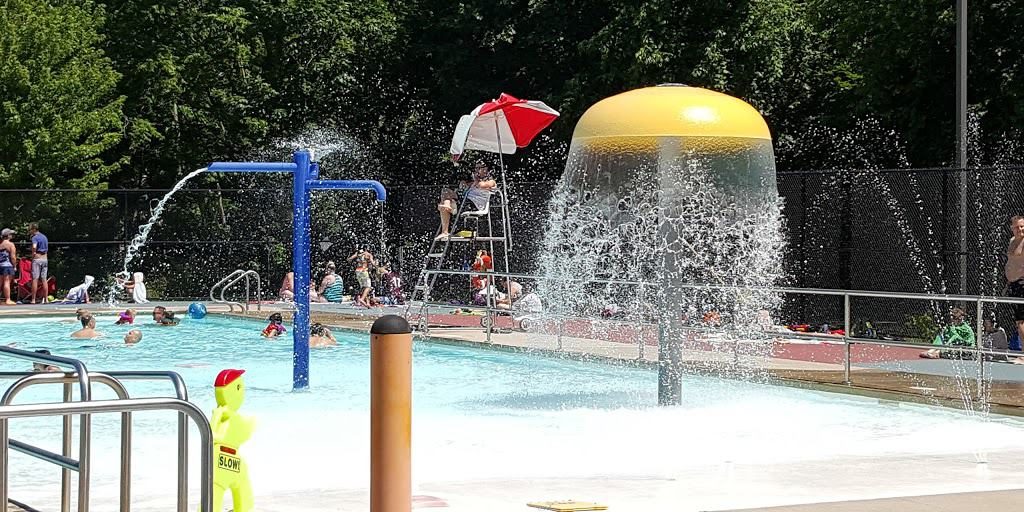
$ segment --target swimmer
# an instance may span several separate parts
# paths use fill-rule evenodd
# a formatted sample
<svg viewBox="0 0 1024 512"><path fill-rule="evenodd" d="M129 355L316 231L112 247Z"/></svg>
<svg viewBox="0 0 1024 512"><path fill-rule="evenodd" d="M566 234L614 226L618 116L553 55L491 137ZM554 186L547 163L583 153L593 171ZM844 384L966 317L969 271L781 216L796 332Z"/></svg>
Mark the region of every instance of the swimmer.
<svg viewBox="0 0 1024 512"><path fill-rule="evenodd" d="M161 326L171 326L178 325L179 321L175 317L173 312L168 310L162 306L157 306L153 308L152 316L154 321Z"/></svg>
<svg viewBox="0 0 1024 512"><path fill-rule="evenodd" d="M58 366L51 365L44 363L34 362L32 372L60 372L61 370ZM46 349L39 349L34 352L46 355L51 355L50 351Z"/></svg>
<svg viewBox="0 0 1024 512"><path fill-rule="evenodd" d="M137 343L142 340L143 335L140 329L131 329L124 337L124 343L127 345L133 345Z"/></svg>
<svg viewBox="0 0 1024 512"><path fill-rule="evenodd" d="M283 316L279 313L274 313L269 316L268 320L269 324L267 326L262 332L262 337L276 337L286 332L286 330L283 324Z"/></svg>
<svg viewBox="0 0 1024 512"><path fill-rule="evenodd" d="M90 314L86 313L80 317L80 321L83 328L71 334L71 338L94 338L100 336L100 333L95 330L96 324L95 318Z"/></svg>
<svg viewBox="0 0 1024 512"><path fill-rule="evenodd" d="M336 346L337 342L332 333L327 327L319 323L313 323L310 330L309 347L312 348L319 348L323 347Z"/></svg>
<svg viewBox="0 0 1024 512"><path fill-rule="evenodd" d="M115 322L115 325L134 324L134 320L137 312L133 309L126 309L125 311L119 314L118 318Z"/></svg>
<svg viewBox="0 0 1024 512"><path fill-rule="evenodd" d="M89 310L82 308L77 308L76 311L76 316L75 320L67 319L59 321L62 323L69 323L80 322L81 317L86 314L89 314Z"/></svg>

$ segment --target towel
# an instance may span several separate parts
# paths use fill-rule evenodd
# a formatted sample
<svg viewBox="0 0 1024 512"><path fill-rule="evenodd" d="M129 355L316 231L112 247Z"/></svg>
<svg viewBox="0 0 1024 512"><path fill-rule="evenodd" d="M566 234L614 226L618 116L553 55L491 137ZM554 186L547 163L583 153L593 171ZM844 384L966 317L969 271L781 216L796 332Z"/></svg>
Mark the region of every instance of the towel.
<svg viewBox="0 0 1024 512"><path fill-rule="evenodd" d="M94 276L86 275L83 283L70 289L66 297L63 302L68 303L83 303L86 301L86 297L88 290L94 282Z"/></svg>
<svg viewBox="0 0 1024 512"><path fill-rule="evenodd" d="M134 285L132 293L132 298L133 302L141 304L148 303L147 292L144 282L144 276L142 272L135 272L133 275L133 279Z"/></svg>

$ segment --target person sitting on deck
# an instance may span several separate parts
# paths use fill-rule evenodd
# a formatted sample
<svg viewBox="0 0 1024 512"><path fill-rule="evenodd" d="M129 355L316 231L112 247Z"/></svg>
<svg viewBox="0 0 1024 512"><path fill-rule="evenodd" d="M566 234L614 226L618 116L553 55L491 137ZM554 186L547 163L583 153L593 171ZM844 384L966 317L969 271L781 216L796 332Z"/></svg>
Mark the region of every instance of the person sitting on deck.
<svg viewBox="0 0 1024 512"><path fill-rule="evenodd" d="M116 282L124 287L125 291L131 295L133 302L141 304L148 303L147 289L144 280L144 274L141 272L134 272L130 280L119 277L115 277Z"/></svg>
<svg viewBox="0 0 1024 512"><path fill-rule="evenodd" d="M963 310L959 308L954 308L951 312L951 323L941 330L933 341L933 345L946 346L974 347L976 343L974 332L964 320L965 314ZM939 349L931 349L920 354L920 357L934 359L942 357L951 358L962 358L965 356L959 351L943 351Z"/></svg>
<svg viewBox="0 0 1024 512"><path fill-rule="evenodd" d="M382 294L385 299L385 303L392 305L405 305L405 300L404 293L402 288L403 284L401 277L397 272L392 271L386 266L382 266L378 268L382 289Z"/></svg>
<svg viewBox="0 0 1024 512"><path fill-rule="evenodd" d="M75 304L90 303L90 300L88 291L94 281L94 277L90 275L86 275L83 283L70 289L65 298L60 302L64 304Z"/></svg>
<svg viewBox="0 0 1024 512"><path fill-rule="evenodd" d="M485 162L481 160L475 163L472 182L469 186L466 196L466 211L483 211L487 209L490 201L490 197L494 192L497 184ZM451 216L456 213L454 203L455 199L451 190L447 189L443 193L438 208L441 220L441 232L436 239L444 239L450 237L449 230Z"/></svg>
<svg viewBox="0 0 1024 512"><path fill-rule="evenodd" d="M1008 340L1007 335L1004 329L996 324L994 318L988 317L984 319L983 327L982 344L983 348L996 351L1008 351ZM997 361L1006 362L1008 358L1004 355L985 354L985 359L989 361Z"/></svg>
<svg viewBox="0 0 1024 512"><path fill-rule="evenodd" d="M322 281L318 293L326 302L337 303L341 303L344 295L344 289L341 277L336 272L336 264L332 261L328 261L326 267L327 272Z"/></svg>
<svg viewBox="0 0 1024 512"><path fill-rule="evenodd" d="M285 302L290 302L294 300L295 293L294 292L294 272L288 272L283 279L279 292L280 299Z"/></svg>
<svg viewBox="0 0 1024 512"><path fill-rule="evenodd" d="M496 301L496 307L500 309L512 309L513 304L521 298L523 293L523 288L521 284L508 278L499 279L504 290L504 295L500 300Z"/></svg>

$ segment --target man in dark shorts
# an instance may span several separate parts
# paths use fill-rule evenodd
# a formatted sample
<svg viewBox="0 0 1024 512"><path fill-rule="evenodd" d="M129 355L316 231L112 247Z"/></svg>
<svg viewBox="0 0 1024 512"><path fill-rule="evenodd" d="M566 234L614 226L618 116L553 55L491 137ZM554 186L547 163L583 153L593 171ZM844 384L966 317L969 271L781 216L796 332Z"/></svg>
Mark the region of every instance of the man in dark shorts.
<svg viewBox="0 0 1024 512"><path fill-rule="evenodd" d="M1007 251L1007 259L1004 273L1008 283L1008 295L1011 297L1024 299L1024 216L1014 216L1010 221L1010 228L1013 236L1010 240ZM1024 341L1024 304L1014 304L1014 317L1019 337Z"/></svg>
<svg viewBox="0 0 1024 512"><path fill-rule="evenodd" d="M49 290L47 285L48 269L48 240L46 236L40 232L36 223L30 223L28 230L32 245L32 265L31 270L32 284L31 288L32 292L31 303L35 305L37 297L41 296L40 303L46 303ZM42 291L37 291L40 286Z"/></svg>

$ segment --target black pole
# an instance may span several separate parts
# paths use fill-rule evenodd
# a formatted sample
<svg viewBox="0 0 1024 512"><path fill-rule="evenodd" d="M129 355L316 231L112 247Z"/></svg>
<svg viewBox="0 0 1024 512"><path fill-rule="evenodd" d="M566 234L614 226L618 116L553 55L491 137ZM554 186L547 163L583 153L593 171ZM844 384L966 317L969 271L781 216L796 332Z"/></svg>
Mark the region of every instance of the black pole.
<svg viewBox="0 0 1024 512"><path fill-rule="evenodd" d="M968 59L967 50L967 0L957 0L956 5L957 16L956 33L956 150L955 166L960 169L959 199L959 292L967 295L967 200L968 174L967 167L968 163L967 152L968 145L967 134L968 123L967 108L967 63Z"/></svg>

